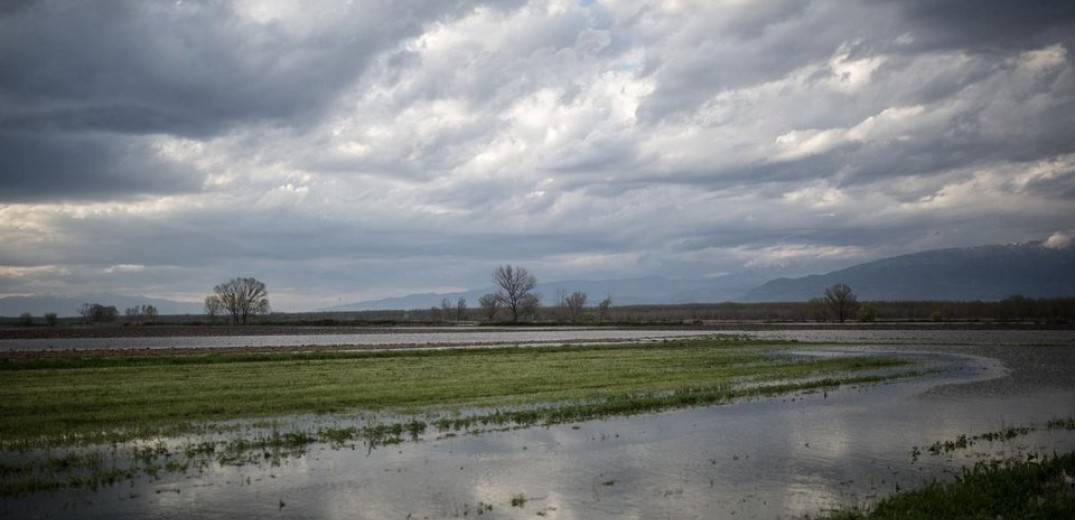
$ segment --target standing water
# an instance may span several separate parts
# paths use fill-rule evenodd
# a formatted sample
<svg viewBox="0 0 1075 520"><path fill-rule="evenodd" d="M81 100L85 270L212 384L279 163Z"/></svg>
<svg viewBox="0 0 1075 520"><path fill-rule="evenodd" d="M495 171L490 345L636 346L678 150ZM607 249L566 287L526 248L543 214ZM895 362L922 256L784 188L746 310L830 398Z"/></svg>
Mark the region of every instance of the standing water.
<svg viewBox="0 0 1075 520"><path fill-rule="evenodd" d="M817 514L838 506L867 506L884 496L934 478L949 479L950 471L982 459L1075 450L1073 432L1040 430L1006 441L980 442L964 450L936 454L911 454L937 442L1075 415L1075 378L1066 367L1075 366L1075 347L906 346L809 348L795 354L812 356L895 355L919 361L932 371L918 378L824 392L745 401L734 404L552 426L489 431L480 434L428 432L423 440L379 447L315 445L299 456L281 461L191 470L185 475L162 475L159 480L144 477L97 490L72 490L3 499L0 515L13 517L194 518L460 518L481 515L488 518L780 518Z"/></svg>

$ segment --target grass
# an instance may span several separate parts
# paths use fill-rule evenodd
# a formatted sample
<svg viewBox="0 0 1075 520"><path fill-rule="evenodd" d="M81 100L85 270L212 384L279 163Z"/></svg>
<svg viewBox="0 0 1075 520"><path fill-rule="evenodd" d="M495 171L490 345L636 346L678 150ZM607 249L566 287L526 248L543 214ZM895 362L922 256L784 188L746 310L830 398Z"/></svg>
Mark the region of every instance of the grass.
<svg viewBox="0 0 1075 520"><path fill-rule="evenodd" d="M1055 418L1042 424L1037 424L1009 426L999 430L971 436L962 434L952 440L938 441L926 447L925 451L917 446L912 447L911 456L913 462L925 453L932 455L939 455L967 449L982 441L990 442L1007 441L1036 431L1047 430L1060 430L1075 431L1075 416L1066 418Z"/></svg>
<svg viewBox="0 0 1075 520"><path fill-rule="evenodd" d="M1016 461L980 463L971 468L962 470L954 482L946 484L933 482L919 489L899 493L879 502L875 508L868 512L856 510L839 511L828 516L828 520L854 520L981 519L1014 518L1031 520L1046 519L1075 518L1075 484L1071 478L1075 473L1075 452L1034 461Z"/></svg>
<svg viewBox="0 0 1075 520"><path fill-rule="evenodd" d="M0 448L32 443L50 445L81 440L118 442L177 432L196 424L238 418L275 417L289 414L370 411L414 412L469 407L516 407L541 403L573 403L677 393L706 392L745 382L783 381L895 366L901 361L878 358L797 359L778 355L779 349L754 343L714 340L631 345L541 348L511 348L363 353L303 353L260 355L218 355L139 358L5 360L0 367Z"/></svg>
<svg viewBox="0 0 1075 520"><path fill-rule="evenodd" d="M155 480L163 473L201 472L213 465L279 464L285 459L304 455L308 445L322 443L338 448L361 442L370 448L422 438L431 427L444 435L541 424L547 425L691 406L718 404L745 397L806 392L848 384L865 384L916 374L907 370L894 374L862 373L904 365L903 361L876 357L804 359L786 355L779 344L712 339L612 346L517 348L349 353L227 354L163 357L9 360L0 363L0 449L25 452L19 464L0 465L0 496L39 492L67 487L97 487L144 476ZM337 423L338 415L327 415L310 426L283 417L295 413L386 412L356 423ZM106 463L96 449L111 449ZM224 422L231 419L255 419L244 423Z"/></svg>

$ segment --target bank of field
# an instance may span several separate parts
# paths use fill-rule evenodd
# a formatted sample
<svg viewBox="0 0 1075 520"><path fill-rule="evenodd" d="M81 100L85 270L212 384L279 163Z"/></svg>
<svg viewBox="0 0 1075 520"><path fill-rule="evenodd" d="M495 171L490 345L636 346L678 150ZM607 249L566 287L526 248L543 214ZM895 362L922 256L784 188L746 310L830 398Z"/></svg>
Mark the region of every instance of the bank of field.
<svg viewBox="0 0 1075 520"><path fill-rule="evenodd" d="M771 394L839 383L876 381L878 376L854 378L854 373L902 365L903 361L876 357L806 358L789 355L786 346L742 341L712 339L609 346L576 346L368 352L319 352L276 354L220 354L192 356L71 359L2 360L0 368L0 444L11 446L30 441L51 444L66 438L92 438L104 432L120 432L120 440L178 431L182 425L239 418L263 418L292 414L378 411L409 413L467 408L559 406L566 410L585 402L595 414L646 411L661 407L697 404L764 391Z"/></svg>

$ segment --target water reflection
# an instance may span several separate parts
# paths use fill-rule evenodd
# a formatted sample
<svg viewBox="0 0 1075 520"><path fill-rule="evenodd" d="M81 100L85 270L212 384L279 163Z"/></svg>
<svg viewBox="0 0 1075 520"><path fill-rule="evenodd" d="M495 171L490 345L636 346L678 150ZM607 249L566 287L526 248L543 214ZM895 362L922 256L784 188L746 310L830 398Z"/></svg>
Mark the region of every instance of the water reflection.
<svg viewBox="0 0 1075 520"><path fill-rule="evenodd" d="M305 455L276 466L269 464L206 468L205 472L120 485L96 491L76 491L4 500L0 508L7 517L70 516L122 518L460 518L480 515L484 518L664 518L783 518L812 514L837 505L867 505L879 497L944 474L957 465L996 454L1075 449L1075 436L1067 432L1039 432L1007 442L985 443L945 456L924 456L912 464L911 449L965 434L982 433L1013 425L1075 415L1070 375L1063 392L1028 382L1016 393L982 391L972 396L931 391L949 385L983 384L1005 379L992 359L944 351L927 353L916 347L905 355L928 360L945 369L916 380L640 416L440 438L431 431L425 441L386 446L373 450L315 445ZM1032 366L1044 360L1072 367L1075 349L1037 349L1025 346L1009 359L1009 367ZM512 497L526 497L521 507L512 506Z"/></svg>

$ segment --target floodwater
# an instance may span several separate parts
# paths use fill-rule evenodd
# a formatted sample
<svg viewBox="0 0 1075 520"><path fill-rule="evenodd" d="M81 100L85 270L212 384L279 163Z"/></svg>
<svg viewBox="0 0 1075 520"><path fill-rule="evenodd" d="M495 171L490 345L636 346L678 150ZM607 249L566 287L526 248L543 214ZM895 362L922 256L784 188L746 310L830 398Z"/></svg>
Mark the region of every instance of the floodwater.
<svg viewBox="0 0 1075 520"><path fill-rule="evenodd" d="M359 347L407 345L412 346L469 346L515 344L579 343L617 341L638 341L707 336L734 336L768 340L846 343L942 345L1075 345L1075 330L939 330L925 328L914 330L852 329L747 330L739 331L609 329L605 328L552 327L534 328L453 327L440 330L398 328L390 332L319 334L200 336L93 338L0 339L0 351L80 350L89 349L235 348L242 347L354 346Z"/></svg>
<svg viewBox="0 0 1075 520"><path fill-rule="evenodd" d="M425 329L414 333L402 328L392 332L351 334L312 334L243 336L198 336L98 338L14 339L0 340L0 351L110 349L281 347L349 345L358 347L403 345L424 346L463 346L505 344L576 343L611 341L635 341L711 335L711 332L686 330L644 330L566 328L455 328L433 331Z"/></svg>
<svg viewBox="0 0 1075 520"><path fill-rule="evenodd" d="M277 465L213 466L200 474L145 477L97 490L74 490L0 500L0 516L22 517L151 518L466 518L480 515L484 518L795 518L840 506L867 506L879 498L933 478L946 479L960 466L991 458L1075 451L1075 432L1042 430L1006 441L980 442L966 450L912 458L911 451L937 442L1075 415L1075 345L1060 346L955 346L925 345L805 347L798 355L899 355L938 370L915 379L821 393L752 400L733 404L543 427L534 427L447 437L433 430L423 440L376 448L315 445L303 455Z"/></svg>

